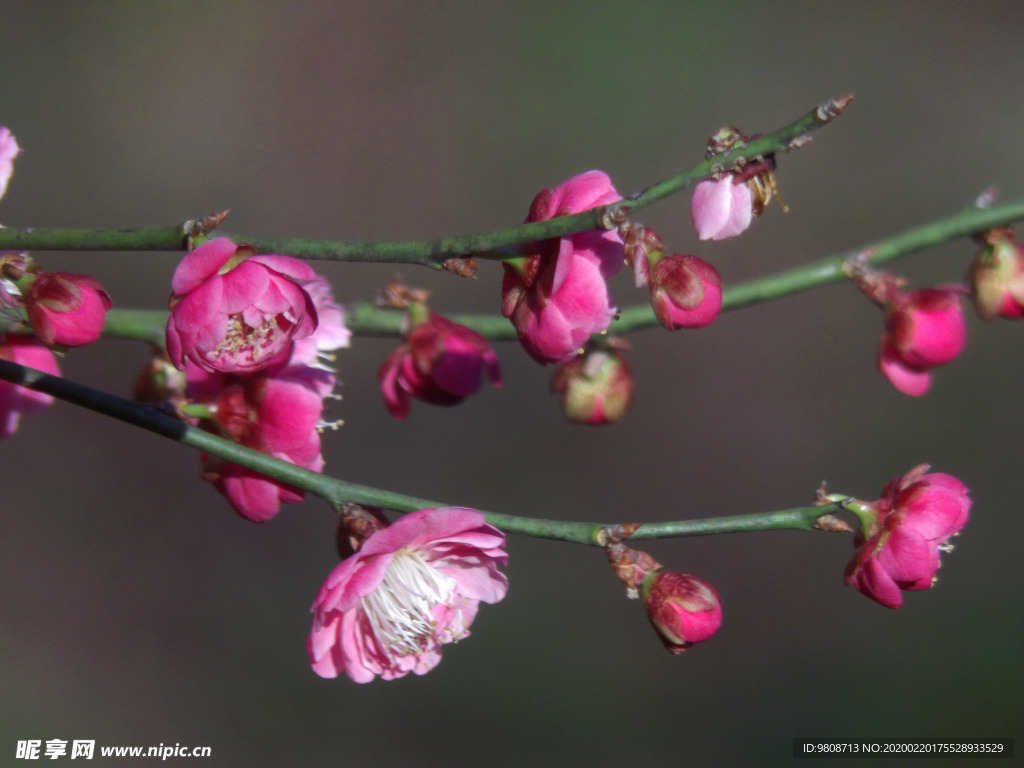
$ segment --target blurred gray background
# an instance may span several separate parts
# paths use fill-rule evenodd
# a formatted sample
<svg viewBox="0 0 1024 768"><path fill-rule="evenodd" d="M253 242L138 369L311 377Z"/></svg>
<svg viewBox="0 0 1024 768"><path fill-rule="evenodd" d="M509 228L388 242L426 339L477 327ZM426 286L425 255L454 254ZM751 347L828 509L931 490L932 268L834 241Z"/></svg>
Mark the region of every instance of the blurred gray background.
<svg viewBox="0 0 1024 768"><path fill-rule="evenodd" d="M510 343L498 346L506 382L450 410L417 404L404 424L386 415L375 372L395 341L359 338L339 359L344 398L330 413L347 424L324 439L330 474L454 504L570 520L667 520L803 506L824 478L833 490L874 499L889 479L922 461L959 477L973 489L973 515L935 590L907 595L902 610L888 611L841 584L852 548L849 536L780 532L658 542L648 547L665 565L712 580L722 595L726 619L717 637L677 658L665 652L596 549L512 537L507 600L481 609L471 639L446 649L442 665L427 676L365 686L317 678L307 664L308 605L335 561L333 516L314 498L261 526L243 522L199 475L197 455L171 442L64 404L23 420L19 435L4 443L0 539L0 763L10 762L18 739L96 739L100 745L211 745L211 765L789 765L792 738L982 738L1023 736L1020 567L1024 324L969 322L969 346L922 400L899 395L873 368L882 314L847 284L731 314L701 332L651 330L632 336L637 399L624 423L600 430L566 425L547 387L550 374ZM476 232L521 221L535 192L592 167L607 170L624 195L700 161L707 135L723 125L771 132L833 95L856 94L850 111L797 154L781 158L779 180L790 214L773 205L743 238L712 245L695 240L684 193L640 214L676 250L713 260L727 284L802 263L956 212L994 183L1007 200L1024 194L1023 5L1018 2L643 2L383 3L311 2L0 2L0 118L25 148L0 211L6 226L128 227L164 225L230 207L227 231L347 239L407 239ZM178 254L37 254L45 268L94 273L121 307L164 307ZM66 376L124 395L147 354L141 345L105 340L64 360ZM432 289L438 312L498 312L500 268L486 264L474 283L408 266L405 281ZM915 286L961 280L975 247L962 240L897 263ZM325 265L340 301L370 299L395 269L362 265ZM624 273L612 285L621 306L643 301Z"/></svg>

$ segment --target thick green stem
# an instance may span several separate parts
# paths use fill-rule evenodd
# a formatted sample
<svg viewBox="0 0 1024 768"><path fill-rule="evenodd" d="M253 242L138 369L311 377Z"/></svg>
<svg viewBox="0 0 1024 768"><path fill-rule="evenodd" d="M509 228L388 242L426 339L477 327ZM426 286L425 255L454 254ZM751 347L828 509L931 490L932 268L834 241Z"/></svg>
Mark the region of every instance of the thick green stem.
<svg viewBox="0 0 1024 768"><path fill-rule="evenodd" d="M444 506L441 502L427 500L335 479L301 468L216 436L184 423L153 406L131 401L55 376L0 359L0 379L32 389L142 428L253 470L323 498L336 510L345 502L377 506L401 512ZM636 539L662 538L765 530L788 529L812 530L816 519L839 508L838 504L759 514L643 525L631 538ZM500 513L484 512L488 522L511 534L518 534L595 546L600 544L599 533L607 524L536 519Z"/></svg>

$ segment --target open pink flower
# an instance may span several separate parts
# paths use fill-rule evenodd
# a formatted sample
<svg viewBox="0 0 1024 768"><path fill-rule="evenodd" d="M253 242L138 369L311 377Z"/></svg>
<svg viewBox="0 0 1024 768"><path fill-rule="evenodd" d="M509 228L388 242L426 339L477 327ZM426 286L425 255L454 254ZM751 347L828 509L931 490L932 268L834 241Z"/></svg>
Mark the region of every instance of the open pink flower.
<svg viewBox="0 0 1024 768"><path fill-rule="evenodd" d="M278 366L247 376L209 373L194 365L187 364L187 391L190 401L210 406L217 429L210 429L248 447L316 472L323 469L319 427L323 408L323 399L334 387L334 379L330 372L307 366ZM304 497L304 493L282 482L206 453L202 455L203 476L223 494L242 517L255 522L264 522L279 513L281 502L296 503Z"/></svg>
<svg viewBox="0 0 1024 768"><path fill-rule="evenodd" d="M428 311L427 319L413 327L406 337L405 343L386 359L379 370L378 377L386 406L395 418L404 419L410 410L410 397L438 405L454 405L480 389L484 371L495 386L500 387L502 383L498 358L484 337L476 331L455 323L444 317Z"/></svg>
<svg viewBox="0 0 1024 768"><path fill-rule="evenodd" d="M895 291L890 301L886 302L886 322L878 353L878 368L894 386L903 393L915 396L923 396L931 386L930 369L950 362L963 350L966 334L961 298L965 288L957 285L948 285L908 292Z"/></svg>
<svg viewBox="0 0 1024 768"><path fill-rule="evenodd" d="M608 328L616 312L605 281L619 270L623 263L623 242L616 232L589 231L530 244L525 247L525 257L516 264L506 263L502 289L502 313L514 323L523 348L539 363L562 362L571 358L589 337ZM543 190L533 201L527 223L576 213L621 199L607 175L599 171L591 171L572 178L552 190Z"/></svg>
<svg viewBox="0 0 1024 768"><path fill-rule="evenodd" d="M754 208L752 194L748 185L733 174L727 174L717 180L709 179L701 181L696 185L691 201L691 219L700 240L722 240L737 236L747 229L752 221Z"/></svg>
<svg viewBox="0 0 1024 768"><path fill-rule="evenodd" d="M709 639L720 628L722 620L722 609L718 594L712 585L690 574L670 571L658 571L648 575L642 584L641 593L651 621L667 649L674 654L681 653L696 643Z"/></svg>
<svg viewBox="0 0 1024 768"><path fill-rule="evenodd" d="M11 436L16 432L21 415L33 413L43 410L53 403L53 397L0 379L0 439ZM7 334L0 342L0 359L6 360L56 376L61 375L55 355L49 348L34 337Z"/></svg>
<svg viewBox="0 0 1024 768"><path fill-rule="evenodd" d="M929 465L919 465L903 476L893 479L882 492L882 498L872 503L855 503L848 506L861 517L861 527L854 540L859 549L846 567L845 582L884 606L897 609L902 603L901 590L923 590L932 586L939 564L939 550L950 548L946 542L966 524L971 503L966 486L952 476L941 473L926 474Z"/></svg>
<svg viewBox="0 0 1024 768"><path fill-rule="evenodd" d="M667 329L704 327L714 321L722 306L722 290L720 274L713 266L695 256L670 254L662 256L650 270L649 280L651 303L658 321Z"/></svg>
<svg viewBox="0 0 1024 768"><path fill-rule="evenodd" d="M111 308L111 299L98 281L87 275L63 273L40 272L32 284L24 298L28 319L33 330L42 342L48 346L76 347L92 343L99 339L105 322L106 312Z"/></svg>
<svg viewBox="0 0 1024 768"><path fill-rule="evenodd" d="M299 283L316 278L309 265L291 257L274 255L255 255L252 248L223 237L208 241L187 255L177 267L172 280L171 314L167 326L167 348L172 361L180 369L184 369L186 359L207 371L248 373L263 369L281 355L290 354L291 341L309 336L317 327L316 309L311 298Z"/></svg>
<svg viewBox="0 0 1024 768"><path fill-rule="evenodd" d="M341 562L328 577L312 605L314 619L307 646L313 670L322 677L333 678L344 672L356 683L366 683L378 676L388 681L411 673L423 675L441 662L441 646L467 637L481 601L494 604L507 593L507 579L496 567L507 563L504 534L486 523L482 514L472 509L453 507L415 511L369 536L358 552Z"/></svg>
<svg viewBox="0 0 1024 768"><path fill-rule="evenodd" d="M21 152L16 140L7 127L0 126L0 198L4 195L10 178L13 172L13 161Z"/></svg>

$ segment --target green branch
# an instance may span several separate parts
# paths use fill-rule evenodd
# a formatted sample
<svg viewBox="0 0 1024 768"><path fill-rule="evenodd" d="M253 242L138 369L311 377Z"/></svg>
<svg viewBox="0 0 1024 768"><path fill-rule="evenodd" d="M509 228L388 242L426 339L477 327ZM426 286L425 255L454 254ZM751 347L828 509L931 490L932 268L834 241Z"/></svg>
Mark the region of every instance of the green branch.
<svg viewBox="0 0 1024 768"><path fill-rule="evenodd" d="M638 210L677 192L718 171L727 169L764 155L786 151L805 144L810 132L828 123L844 109L851 96L826 102L789 125L733 151L716 156L624 200L568 216L473 235L403 242L359 242L296 238L267 237L259 235L218 233L231 237L235 242L251 244L258 252L293 256L301 259L414 264L441 269L448 258L476 255L481 258L503 259L500 249L578 232L613 228L633 211ZM0 250L117 250L140 251L186 250L195 222L190 221L176 226L148 229L112 230L0 229Z"/></svg>
<svg viewBox="0 0 1024 768"><path fill-rule="evenodd" d="M863 255L866 262L878 265L940 244L956 238L970 236L989 229L1007 226L1024 218L1024 198L988 208L970 207L956 214L843 253L822 258L799 267L724 288L722 311L728 311L783 297L847 279L842 267L848 259ZM104 333L108 337L142 340L161 346L168 313L157 310L113 309L108 313ZM377 307L370 303L359 303L346 306L348 328L356 335L394 337L400 336L404 313ZM507 319L497 314L463 314L450 316L451 320L476 330L490 340L516 340L516 331ZM621 334L658 325L649 304L645 303L621 309L609 330L610 334Z"/></svg>
<svg viewBox="0 0 1024 768"><path fill-rule="evenodd" d="M313 472L216 436L173 418L155 406L138 403L8 361L0 359L0 379L29 388L142 428L276 479L322 498L336 510L345 502L377 506L400 512L445 506L441 503L347 482ZM838 503L769 513L643 525L631 538L645 539L784 529L812 530L818 517L839 510ZM500 513L484 512L488 521L505 532L595 546L601 544L599 535L607 524L536 519Z"/></svg>

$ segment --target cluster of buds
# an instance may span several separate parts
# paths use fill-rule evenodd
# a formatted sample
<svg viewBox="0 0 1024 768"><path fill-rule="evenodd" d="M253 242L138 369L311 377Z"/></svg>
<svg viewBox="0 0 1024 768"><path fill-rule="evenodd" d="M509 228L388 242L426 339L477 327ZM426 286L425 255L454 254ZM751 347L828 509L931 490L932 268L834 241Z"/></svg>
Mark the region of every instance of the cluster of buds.
<svg viewBox="0 0 1024 768"><path fill-rule="evenodd" d="M44 271L27 253L0 253L0 319L4 323L0 335L0 359L11 361L54 375L60 374L55 353L63 354L70 348L91 344L99 339L111 304L110 297L97 280L87 275ZM0 382L0 437L8 437L16 431L21 415L42 410L52 403L52 397L24 389L8 382ZM13 162L22 151L7 127L0 127L0 198L5 194L13 169Z"/></svg>

